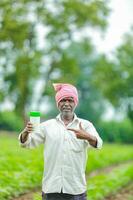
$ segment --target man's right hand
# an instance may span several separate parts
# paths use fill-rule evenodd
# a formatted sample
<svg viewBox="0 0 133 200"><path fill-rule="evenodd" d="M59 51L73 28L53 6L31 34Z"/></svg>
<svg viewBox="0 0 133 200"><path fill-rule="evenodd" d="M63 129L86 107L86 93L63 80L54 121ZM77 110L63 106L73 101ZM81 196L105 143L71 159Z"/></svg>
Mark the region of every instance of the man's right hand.
<svg viewBox="0 0 133 200"><path fill-rule="evenodd" d="M22 143L26 142L27 139L29 134L33 131L33 124L30 122L28 122L24 130L22 131L21 136L21 141Z"/></svg>

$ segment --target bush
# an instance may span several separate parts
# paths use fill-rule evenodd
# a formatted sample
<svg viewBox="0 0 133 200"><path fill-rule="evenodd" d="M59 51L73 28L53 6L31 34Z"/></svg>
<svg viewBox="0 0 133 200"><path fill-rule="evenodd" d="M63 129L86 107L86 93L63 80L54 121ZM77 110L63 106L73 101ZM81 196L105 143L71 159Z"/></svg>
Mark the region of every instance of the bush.
<svg viewBox="0 0 133 200"><path fill-rule="evenodd" d="M133 127L131 123L129 122L131 121L126 120L125 121L119 122L114 121L106 122L100 122L100 124L98 126L99 132L101 136L104 141L113 142L130 143L130 144L133 143Z"/></svg>
<svg viewBox="0 0 133 200"><path fill-rule="evenodd" d="M0 129L3 130L15 131L19 131L21 130L23 126L23 122L22 118L18 117L14 112L10 111L4 111L6 112L1 112L0 115Z"/></svg>

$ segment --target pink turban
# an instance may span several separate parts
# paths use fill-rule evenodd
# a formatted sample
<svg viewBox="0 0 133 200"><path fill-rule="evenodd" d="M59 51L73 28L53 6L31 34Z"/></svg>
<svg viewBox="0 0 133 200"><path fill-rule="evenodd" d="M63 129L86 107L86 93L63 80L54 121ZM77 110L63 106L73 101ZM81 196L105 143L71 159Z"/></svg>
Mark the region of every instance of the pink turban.
<svg viewBox="0 0 133 200"><path fill-rule="evenodd" d="M56 93L55 97L56 101L58 107L58 103L64 98L69 97L73 97L75 104L76 106L78 103L78 93L76 87L73 86L73 85L65 83L56 83L58 84L53 84L54 88L56 92Z"/></svg>

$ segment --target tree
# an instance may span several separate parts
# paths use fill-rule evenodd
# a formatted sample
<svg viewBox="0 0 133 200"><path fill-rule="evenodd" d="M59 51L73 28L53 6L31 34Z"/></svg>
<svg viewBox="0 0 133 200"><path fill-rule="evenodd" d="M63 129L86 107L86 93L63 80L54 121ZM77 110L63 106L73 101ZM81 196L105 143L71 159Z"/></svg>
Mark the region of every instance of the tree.
<svg viewBox="0 0 133 200"><path fill-rule="evenodd" d="M128 117L133 121L133 69L133 57L132 59L133 51L133 29L131 29L131 33L125 34L122 44L116 49L113 60L111 61L104 55L101 57L97 63L97 66L94 73L95 79L95 84L103 93L106 98L117 108L121 108L125 112L126 112Z"/></svg>
<svg viewBox="0 0 133 200"><path fill-rule="evenodd" d="M0 5L1 20L0 23L0 56L2 61L0 65L4 68L5 73L3 75L4 89L1 96L4 97L9 96L9 99L15 103L15 109L19 114L24 113L27 106L30 105L35 84L38 79L43 77L44 83L46 85L44 95L47 95L47 86L50 80L54 80L54 75L56 74L57 79L64 80L64 74L68 81L72 79L73 73L78 74L76 59L72 59L65 54L63 50L65 49L65 44L74 40L74 36L77 31L82 31L86 28L91 27L95 27L104 30L107 24L106 17L108 16L109 10L107 5L107 1L98 1L100 0L87 1L77 0L75 4L75 0L65 0L61 1L57 0L50 1L46 0L28 0L13 1L7 0L1 0ZM47 30L45 39L47 43L40 48L38 42L38 25Z"/></svg>

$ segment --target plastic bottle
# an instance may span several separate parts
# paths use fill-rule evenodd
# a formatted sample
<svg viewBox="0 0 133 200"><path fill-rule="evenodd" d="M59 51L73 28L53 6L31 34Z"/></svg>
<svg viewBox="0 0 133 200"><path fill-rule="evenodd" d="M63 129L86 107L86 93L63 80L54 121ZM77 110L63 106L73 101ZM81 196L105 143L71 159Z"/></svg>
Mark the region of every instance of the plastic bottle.
<svg viewBox="0 0 133 200"><path fill-rule="evenodd" d="M30 121L33 125L33 132L39 131L40 117L40 112L36 111L32 111L31 113L30 111Z"/></svg>

